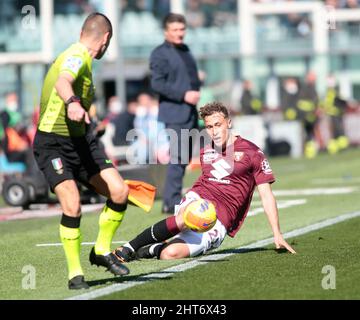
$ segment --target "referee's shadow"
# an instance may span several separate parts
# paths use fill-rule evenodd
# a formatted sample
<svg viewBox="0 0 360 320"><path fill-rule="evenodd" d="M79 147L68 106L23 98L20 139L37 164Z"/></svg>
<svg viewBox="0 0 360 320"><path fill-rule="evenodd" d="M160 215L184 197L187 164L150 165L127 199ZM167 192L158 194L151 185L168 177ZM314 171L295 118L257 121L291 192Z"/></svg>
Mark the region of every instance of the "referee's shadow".
<svg viewBox="0 0 360 320"><path fill-rule="evenodd" d="M171 280L172 278L171 276L165 277L160 277L156 276L152 277L148 274L163 274L167 273L174 274L177 272L169 272L162 270L158 271L149 271L149 273L145 273L133 275L121 276L117 277L115 276L97 280L93 280L87 281L88 285L91 287L102 285L110 283L116 284L117 283L119 284L127 282L147 282L153 280ZM257 252L270 251L274 251L281 254L287 252L287 249L283 249L267 248L259 247L257 248L245 248L229 249L225 249L213 252L203 256L195 257L192 259L202 258L200 262L212 262L212 263L228 261L228 256L223 259L206 259L206 257L215 256L221 254L244 254Z"/></svg>
<svg viewBox="0 0 360 320"><path fill-rule="evenodd" d="M89 286L92 287L111 283L115 284L119 284L129 282L146 282L154 280L169 280L172 278L171 276L162 278L163 277L158 277L156 276L152 277L148 275L153 273L160 274L169 273L165 271L161 271L155 272L151 271L148 273L138 274L131 276L117 276L105 278L103 279L86 281ZM174 272L169 272L170 274L174 274Z"/></svg>

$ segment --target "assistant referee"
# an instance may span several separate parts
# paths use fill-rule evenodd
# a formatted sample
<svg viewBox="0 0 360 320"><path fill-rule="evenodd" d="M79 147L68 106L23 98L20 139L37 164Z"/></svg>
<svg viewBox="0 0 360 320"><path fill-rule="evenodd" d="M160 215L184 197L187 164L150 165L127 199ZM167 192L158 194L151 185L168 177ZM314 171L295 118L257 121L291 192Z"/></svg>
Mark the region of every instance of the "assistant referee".
<svg viewBox="0 0 360 320"><path fill-rule="evenodd" d="M97 143L95 139L87 129L90 122L88 112L94 97L94 89L92 77L92 59L101 59L108 48L112 35L112 24L105 15L98 13L92 13L86 19L82 28L79 42L72 45L57 57L46 75L42 90L40 117L34 142L34 153L38 166L44 174L52 190L58 197L63 213L60 224L60 235L66 256L68 268L68 289L85 289L90 288L85 280L80 261L81 234L80 229L81 210L80 195L76 181L106 197L107 201L100 215L99 222L99 231L95 246L91 250L89 257L91 264L104 266L115 275L129 274L128 268L121 264L110 249L112 239L124 216L127 206L128 188L123 179Z"/></svg>

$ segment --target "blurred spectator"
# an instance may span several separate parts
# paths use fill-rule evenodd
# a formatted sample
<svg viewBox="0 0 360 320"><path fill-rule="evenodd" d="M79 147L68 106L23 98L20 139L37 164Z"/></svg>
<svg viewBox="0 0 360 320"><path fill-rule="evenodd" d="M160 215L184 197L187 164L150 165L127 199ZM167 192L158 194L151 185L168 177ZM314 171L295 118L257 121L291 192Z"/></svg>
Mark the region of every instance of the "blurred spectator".
<svg viewBox="0 0 360 320"><path fill-rule="evenodd" d="M315 111L318 104L318 95L316 89L316 74L311 71L306 74L305 81L300 88L299 95L299 100L297 105L298 107L298 119L305 120L312 123L315 121Z"/></svg>
<svg viewBox="0 0 360 320"><path fill-rule="evenodd" d="M288 13L290 14L282 15L280 16L280 20L282 24L287 28L290 33L291 38L292 37L305 37L309 35L311 31L311 23L307 15L296 13ZM294 2L294 0L286 0L286 2Z"/></svg>
<svg viewBox="0 0 360 320"><path fill-rule="evenodd" d="M26 168L26 174L31 175L37 173L37 167L33 155L29 139L26 133L26 126L21 126L21 122L15 123L11 123L12 121L10 113L5 110L0 113L0 123L2 127L4 132L3 136L1 140L1 147L6 157L9 162L21 162L25 164Z"/></svg>
<svg viewBox="0 0 360 320"><path fill-rule="evenodd" d="M54 12L57 14L79 14L88 13L93 9L87 0L64 0L60 1L54 1Z"/></svg>
<svg viewBox="0 0 360 320"><path fill-rule="evenodd" d="M205 27L209 27L214 25L215 15L215 14L217 11L219 3L219 0L202 0L202 11L204 12L205 18Z"/></svg>
<svg viewBox="0 0 360 320"><path fill-rule="evenodd" d="M165 130L166 128L165 123L158 120L159 107L159 103L157 99L152 95L150 108L149 112L150 116L149 120L150 130L150 139L155 147L153 151L157 163L166 164L168 163L170 159L169 148L169 144L168 137Z"/></svg>
<svg viewBox="0 0 360 320"><path fill-rule="evenodd" d="M241 113L244 115L255 115L261 113L262 109L262 103L260 99L256 98L252 92L253 86L251 81L249 80L244 80L243 85L243 90L240 102L241 104Z"/></svg>
<svg viewBox="0 0 360 320"><path fill-rule="evenodd" d="M347 24L347 26L351 35L356 36L358 36L360 32L360 28L359 21L348 21ZM344 7L347 9L358 9L359 7L359 2L356 0L346 0L346 3Z"/></svg>
<svg viewBox="0 0 360 320"><path fill-rule="evenodd" d="M283 80L282 84L280 97L281 107L284 114L285 119L290 120L295 120L297 116L297 112L296 111L298 99L299 92L299 88L298 81L294 78L290 77Z"/></svg>
<svg viewBox="0 0 360 320"><path fill-rule="evenodd" d="M19 123L21 119L21 115L18 111L18 106L19 108L17 94L13 92L11 92L6 94L5 99L5 106L4 110L8 116L9 117L8 122L8 126L12 127ZM4 136L4 132L5 128L1 125L1 121L0 124L0 141Z"/></svg>
<svg viewBox="0 0 360 320"><path fill-rule="evenodd" d="M154 9L154 1L148 0L122 0L121 3L123 12L135 12L137 13L147 11L153 11Z"/></svg>
<svg viewBox="0 0 360 320"><path fill-rule="evenodd" d="M11 1L0 1L0 27L2 28L6 27L13 21L14 17L16 14L17 13L16 8L13 2Z"/></svg>
<svg viewBox="0 0 360 320"><path fill-rule="evenodd" d="M165 124L158 121L158 101L151 94L143 92L139 94L136 100L129 101L127 105L127 109L113 117L106 116L112 119L107 122L105 134L101 139L105 147L105 152L115 165L124 160L131 161L131 164L166 163L169 158L169 151L168 138L165 131ZM130 155L132 158L125 158Z"/></svg>
<svg viewBox="0 0 360 320"><path fill-rule="evenodd" d="M192 28L204 27L221 26L231 23L233 24L237 22L237 0L229 0L225 1L215 0L186 0L186 17L189 27Z"/></svg>
<svg viewBox="0 0 360 320"><path fill-rule="evenodd" d="M170 12L170 1L168 0L154 0L153 3L153 12L156 17L161 21L162 21L165 16Z"/></svg>
<svg viewBox="0 0 360 320"><path fill-rule="evenodd" d="M341 5L340 1L336 0L325 0L324 2L326 6L334 8L340 8L341 6Z"/></svg>
<svg viewBox="0 0 360 320"><path fill-rule="evenodd" d="M188 26L190 28L196 28L204 26L205 22L205 15L200 6L200 1L198 0L189 0L185 3L187 4L186 9L186 14Z"/></svg>
<svg viewBox="0 0 360 320"><path fill-rule="evenodd" d="M359 1L357 0L346 0L345 8L351 9L355 9L359 8Z"/></svg>
<svg viewBox="0 0 360 320"><path fill-rule="evenodd" d="M134 127L137 132L137 138L132 147L137 163L141 164L152 163L157 163L159 162L164 163L168 158L168 146L167 137L165 133L165 124L159 121L158 120L158 112L159 108L158 103L149 93L141 93L138 97L138 105L136 111L134 123Z"/></svg>
<svg viewBox="0 0 360 320"><path fill-rule="evenodd" d="M316 89L316 74L311 71L307 73L304 84L300 87L299 98L297 105L297 119L301 121L304 127L305 133L305 157L312 158L316 155L318 148L315 143L314 134L315 127L317 119L316 111L318 104L318 95Z"/></svg>
<svg viewBox="0 0 360 320"><path fill-rule="evenodd" d="M128 132L134 128L134 121L137 105L137 101L130 101L127 105L127 110L119 113L113 113L114 109L111 111L109 110L110 115L107 115L101 123L105 130L104 134L101 138L101 142L104 144L105 152L115 165L116 165L123 160L125 160L127 146L130 145L131 141L127 141L126 139ZM117 101L114 97L113 103ZM115 106L115 110L119 109ZM118 103L113 104L116 106Z"/></svg>
<svg viewBox="0 0 360 320"><path fill-rule="evenodd" d="M131 142L126 140L127 133L134 128L134 123L137 106L137 101L130 101L127 105L127 110L122 112L112 119L111 123L115 128L114 136L112 137L112 141L115 146L122 146L129 145Z"/></svg>
<svg viewBox="0 0 360 320"><path fill-rule="evenodd" d="M339 96L338 89L336 85L336 81L335 77L331 75L327 80L327 90L324 98L319 105L319 109L320 115L324 115L330 117L331 130L331 138L328 142L326 147L329 153L332 154L336 153L341 150L347 148L349 144L349 139L345 136L344 131L343 116L346 110L347 106L347 102Z"/></svg>
<svg viewBox="0 0 360 320"><path fill-rule="evenodd" d="M102 122L106 125L119 115L123 109L121 101L118 96L113 96L109 98L107 108L107 114L103 120Z"/></svg>
<svg viewBox="0 0 360 320"><path fill-rule="evenodd" d="M237 24L237 4L238 4L237 0L230 0L226 1L219 1L217 8L214 15L214 25L217 26L223 26L227 24Z"/></svg>

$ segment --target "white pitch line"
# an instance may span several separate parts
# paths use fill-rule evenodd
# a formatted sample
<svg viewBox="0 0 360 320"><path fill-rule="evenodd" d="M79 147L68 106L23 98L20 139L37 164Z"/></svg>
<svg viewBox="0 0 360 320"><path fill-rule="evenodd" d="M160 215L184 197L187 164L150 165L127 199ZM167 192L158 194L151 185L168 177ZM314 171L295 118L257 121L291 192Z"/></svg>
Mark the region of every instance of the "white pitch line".
<svg viewBox="0 0 360 320"><path fill-rule="evenodd" d="M360 177L345 176L341 178L322 178L312 179L311 182L312 184L321 185L327 185L331 183L334 184L354 183L356 183L360 182Z"/></svg>
<svg viewBox="0 0 360 320"><path fill-rule="evenodd" d="M45 243L41 244L37 244L34 246L39 247L52 247L61 246L64 244L60 243ZM95 245L95 242L82 242L81 245ZM128 241L114 241L111 243L124 244Z"/></svg>
<svg viewBox="0 0 360 320"><path fill-rule="evenodd" d="M225 253L221 254L205 255L198 259L189 261L185 263L143 276L139 276L136 280L126 281L122 283L114 284L104 288L94 290L90 292L65 299L67 300L89 300L104 296L117 292L122 291L135 286L143 284L147 282L172 276L177 273L182 272L195 267L206 264L211 261L221 260L236 253ZM296 229L292 231L283 234L283 238L288 238L301 235L333 225L356 217L360 217L360 211L350 213L335 217L301 228ZM236 250L242 249L242 250L262 247L273 243L273 237L255 242L245 246L240 247Z"/></svg>
<svg viewBox="0 0 360 320"><path fill-rule="evenodd" d="M345 194L354 192L359 190L358 188L352 187L341 187L337 188L321 188L305 189L283 190L275 190L273 191L275 196L292 196L307 195L311 196L312 195L324 195L341 194Z"/></svg>
<svg viewBox="0 0 360 320"><path fill-rule="evenodd" d="M298 199L294 200L285 200L277 201L277 205L278 209L282 209L287 208L294 206L301 205L305 204L307 201L306 199ZM261 207L257 208L256 208L250 211L249 212L247 216L250 217L250 216L254 216L256 215L264 212L264 209Z"/></svg>

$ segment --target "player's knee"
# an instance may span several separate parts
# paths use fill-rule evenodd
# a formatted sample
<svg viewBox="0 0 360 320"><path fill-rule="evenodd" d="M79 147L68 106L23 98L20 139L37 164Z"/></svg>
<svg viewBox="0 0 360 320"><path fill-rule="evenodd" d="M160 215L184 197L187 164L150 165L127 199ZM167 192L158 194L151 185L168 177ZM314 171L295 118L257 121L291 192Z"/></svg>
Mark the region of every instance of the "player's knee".
<svg viewBox="0 0 360 320"><path fill-rule="evenodd" d="M160 259L164 260L168 260L179 259L186 257L183 252L176 247L170 245L170 246L167 247L163 249L160 255Z"/></svg>
<svg viewBox="0 0 360 320"><path fill-rule="evenodd" d="M75 217L80 215L81 211L81 207L80 200L78 199L67 199L67 200L63 202L62 207L63 212L67 215Z"/></svg>
<svg viewBox="0 0 360 320"><path fill-rule="evenodd" d="M127 184L123 183L112 187L112 190L110 190L110 199L115 203L119 203L119 204L127 202L129 192L129 188Z"/></svg>

